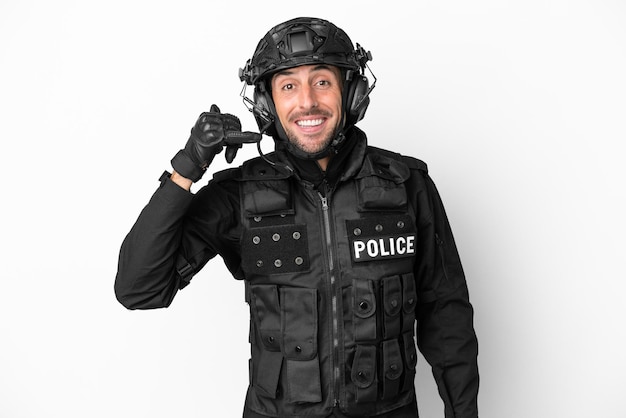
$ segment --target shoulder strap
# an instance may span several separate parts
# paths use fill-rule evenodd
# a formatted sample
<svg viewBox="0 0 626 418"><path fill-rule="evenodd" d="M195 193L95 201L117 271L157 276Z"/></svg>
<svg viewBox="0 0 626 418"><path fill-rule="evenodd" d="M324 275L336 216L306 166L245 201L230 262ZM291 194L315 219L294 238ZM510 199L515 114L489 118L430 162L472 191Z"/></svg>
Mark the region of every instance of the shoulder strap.
<svg viewBox="0 0 626 418"><path fill-rule="evenodd" d="M426 163L419 159L409 156L404 155L388 150L372 146L369 146L370 151L393 159L399 161L401 161L409 167L410 169L423 171L424 173L428 173L428 168Z"/></svg>

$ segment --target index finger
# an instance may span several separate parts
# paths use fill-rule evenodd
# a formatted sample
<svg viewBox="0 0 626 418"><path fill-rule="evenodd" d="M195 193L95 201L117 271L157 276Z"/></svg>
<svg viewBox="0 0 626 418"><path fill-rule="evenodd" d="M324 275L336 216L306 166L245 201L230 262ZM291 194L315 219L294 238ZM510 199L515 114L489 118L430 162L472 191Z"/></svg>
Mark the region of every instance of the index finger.
<svg viewBox="0 0 626 418"><path fill-rule="evenodd" d="M262 135L259 133L248 131L243 132L241 131L226 131L225 133L224 140L225 144L230 145L249 143L255 143L261 141Z"/></svg>

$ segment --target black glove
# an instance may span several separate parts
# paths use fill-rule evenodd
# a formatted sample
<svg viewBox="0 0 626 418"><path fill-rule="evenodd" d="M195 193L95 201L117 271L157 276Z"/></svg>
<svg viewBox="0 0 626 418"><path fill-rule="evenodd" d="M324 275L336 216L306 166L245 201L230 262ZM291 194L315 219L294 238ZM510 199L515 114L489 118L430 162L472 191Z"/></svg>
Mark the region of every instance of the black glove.
<svg viewBox="0 0 626 418"><path fill-rule="evenodd" d="M179 151L171 161L172 166L176 172L194 182L198 181L202 176L214 157L222 151L223 147L226 147L226 162L231 163L234 159L239 148L241 148L243 143L253 143L261 140L261 135L253 132L242 132L240 120L234 115L221 113L219 108L214 103L208 112L202 112L191 131L191 135L184 148Z"/></svg>

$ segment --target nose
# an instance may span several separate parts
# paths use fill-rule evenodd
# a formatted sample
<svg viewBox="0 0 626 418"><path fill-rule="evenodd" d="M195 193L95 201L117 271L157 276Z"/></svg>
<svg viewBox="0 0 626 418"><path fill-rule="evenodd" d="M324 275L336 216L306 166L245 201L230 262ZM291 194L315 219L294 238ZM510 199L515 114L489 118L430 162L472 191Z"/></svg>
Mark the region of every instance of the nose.
<svg viewBox="0 0 626 418"><path fill-rule="evenodd" d="M300 92L299 104L301 108L306 109L304 110L312 109L318 106L318 103L316 95L315 89L308 85L304 85Z"/></svg>

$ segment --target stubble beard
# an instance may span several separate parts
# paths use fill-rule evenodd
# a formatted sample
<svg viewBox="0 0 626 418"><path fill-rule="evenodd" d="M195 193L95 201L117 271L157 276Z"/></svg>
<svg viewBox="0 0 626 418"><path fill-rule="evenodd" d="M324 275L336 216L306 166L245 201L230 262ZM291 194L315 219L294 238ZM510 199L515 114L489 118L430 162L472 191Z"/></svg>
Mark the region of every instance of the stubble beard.
<svg viewBox="0 0 626 418"><path fill-rule="evenodd" d="M286 136L290 143L295 146L299 150L309 154L314 154L324 150L329 146L336 136L338 132L338 126L336 126L327 132L321 141L317 141L311 142L304 139L305 135L301 136L297 135L292 129L285 129Z"/></svg>
<svg viewBox="0 0 626 418"><path fill-rule="evenodd" d="M295 134L291 130L287 130L286 132L289 142L297 148L302 151L309 154L314 154L319 152L327 148L334 138L336 133L336 129L327 133L323 140L318 142L310 142L303 140Z"/></svg>

